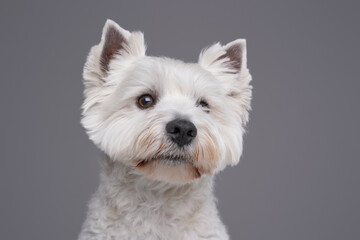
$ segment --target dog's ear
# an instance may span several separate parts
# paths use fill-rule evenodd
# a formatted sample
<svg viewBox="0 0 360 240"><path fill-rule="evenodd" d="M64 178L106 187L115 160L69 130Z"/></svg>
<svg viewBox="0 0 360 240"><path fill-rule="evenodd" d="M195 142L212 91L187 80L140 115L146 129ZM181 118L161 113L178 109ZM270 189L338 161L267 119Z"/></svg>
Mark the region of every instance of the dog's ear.
<svg viewBox="0 0 360 240"><path fill-rule="evenodd" d="M246 48L246 39L238 39L223 46L218 43L214 44L207 48L202 51L199 58L199 64L206 68L208 70L214 73L216 72L216 75L221 74L231 74L235 75L240 73L246 69L247 69Z"/></svg>
<svg viewBox="0 0 360 240"><path fill-rule="evenodd" d="M105 79L112 67L113 60L118 60L125 66L135 59L145 56L146 46L144 42L144 38L142 32L130 32L120 27L118 24L111 20L107 20L103 29L100 43L91 48L91 49L84 67L83 76L86 87L93 86L100 86L106 81Z"/></svg>
<svg viewBox="0 0 360 240"><path fill-rule="evenodd" d="M203 50L199 57L199 63L202 67L210 72L222 83L226 90L229 97L234 99L241 106L243 111L240 112L242 118L242 122L245 123L248 121L248 115L247 111L250 109L251 91L250 80L251 82L251 76L247 67L246 40L244 39L238 39L223 46L217 43Z"/></svg>

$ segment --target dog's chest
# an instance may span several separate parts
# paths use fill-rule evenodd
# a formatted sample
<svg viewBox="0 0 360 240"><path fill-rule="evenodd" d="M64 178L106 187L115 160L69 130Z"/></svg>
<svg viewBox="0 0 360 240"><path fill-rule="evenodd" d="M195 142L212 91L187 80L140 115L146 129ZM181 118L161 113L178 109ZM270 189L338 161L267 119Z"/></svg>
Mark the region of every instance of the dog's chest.
<svg viewBox="0 0 360 240"><path fill-rule="evenodd" d="M175 239L193 239L188 237L197 235L195 228L199 228L203 224L199 218L202 214L199 213L204 209L200 205L195 207L182 201L166 202L152 202L144 201L137 204L135 208L133 204L125 205L121 209L115 208L109 208L106 214L108 222L107 233L114 239L128 239L129 235L133 239Z"/></svg>
<svg viewBox="0 0 360 240"><path fill-rule="evenodd" d="M119 181L112 181L110 178L103 182L90 203L88 216L83 228L80 240L110 239L149 240L166 240L170 239L174 240L193 239L227 239L226 231L218 216L213 197L211 194L211 184L205 178L203 183L198 185L187 188L159 188L158 186L129 184L123 183L119 185Z"/></svg>

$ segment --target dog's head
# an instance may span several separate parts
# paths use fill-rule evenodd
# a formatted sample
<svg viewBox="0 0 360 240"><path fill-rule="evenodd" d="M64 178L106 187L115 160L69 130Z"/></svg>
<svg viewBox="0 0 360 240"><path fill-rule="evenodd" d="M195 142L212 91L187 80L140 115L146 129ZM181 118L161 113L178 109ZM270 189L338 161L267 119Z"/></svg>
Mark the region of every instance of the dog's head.
<svg viewBox="0 0 360 240"><path fill-rule="evenodd" d="M146 48L142 32L128 32L109 19L104 27L100 43L92 48L87 59L83 74L85 86L82 123L92 141L114 161L120 161L150 178L171 182L187 182L208 174L213 174L222 169L228 164L233 165L238 162L242 152L242 138L245 124L248 120L248 112L250 108L251 88L249 84L251 77L247 68L245 40L241 39L231 42L224 46L217 43L201 52L198 63L189 63L162 57L145 56Z"/></svg>

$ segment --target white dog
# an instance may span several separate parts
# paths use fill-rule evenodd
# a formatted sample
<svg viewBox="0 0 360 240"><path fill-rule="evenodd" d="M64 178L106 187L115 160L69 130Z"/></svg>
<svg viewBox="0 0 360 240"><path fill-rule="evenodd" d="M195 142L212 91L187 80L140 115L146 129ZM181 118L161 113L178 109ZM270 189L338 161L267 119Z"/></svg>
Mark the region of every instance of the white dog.
<svg viewBox="0 0 360 240"><path fill-rule="evenodd" d="M142 32L128 32L109 19L104 27L100 43L91 49L84 68L85 97L82 123L92 141L104 152L103 166L100 185L90 202L87 217L79 237L80 240L110 239L143 240L162 240L229 239L226 229L219 217L213 194L213 176L227 165L236 165L241 157L244 126L248 120L251 96L251 77L247 68L245 39L238 39L223 46L217 43L202 51L198 63L188 63L163 57L150 57L145 55L146 48Z"/></svg>

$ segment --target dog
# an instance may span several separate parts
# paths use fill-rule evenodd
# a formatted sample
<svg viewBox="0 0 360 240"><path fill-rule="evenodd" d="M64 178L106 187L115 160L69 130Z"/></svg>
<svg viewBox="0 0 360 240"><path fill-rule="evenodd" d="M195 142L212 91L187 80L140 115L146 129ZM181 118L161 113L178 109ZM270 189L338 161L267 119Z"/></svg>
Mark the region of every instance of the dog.
<svg viewBox="0 0 360 240"><path fill-rule="evenodd" d="M164 57L145 56L146 47L142 32L128 32L112 20L107 20L103 29L100 43L91 48L84 67L83 76L85 88L81 122L91 140L104 153L101 162L102 168L99 187L89 203L89 209L78 240L116 239L139 240L166 240L229 239L227 231L219 216L213 191L213 176L228 165L236 165L239 161L242 151L244 129L248 119L252 94L251 76L247 67L246 41L240 38L225 45L216 43L200 52L198 63L189 63Z"/></svg>

